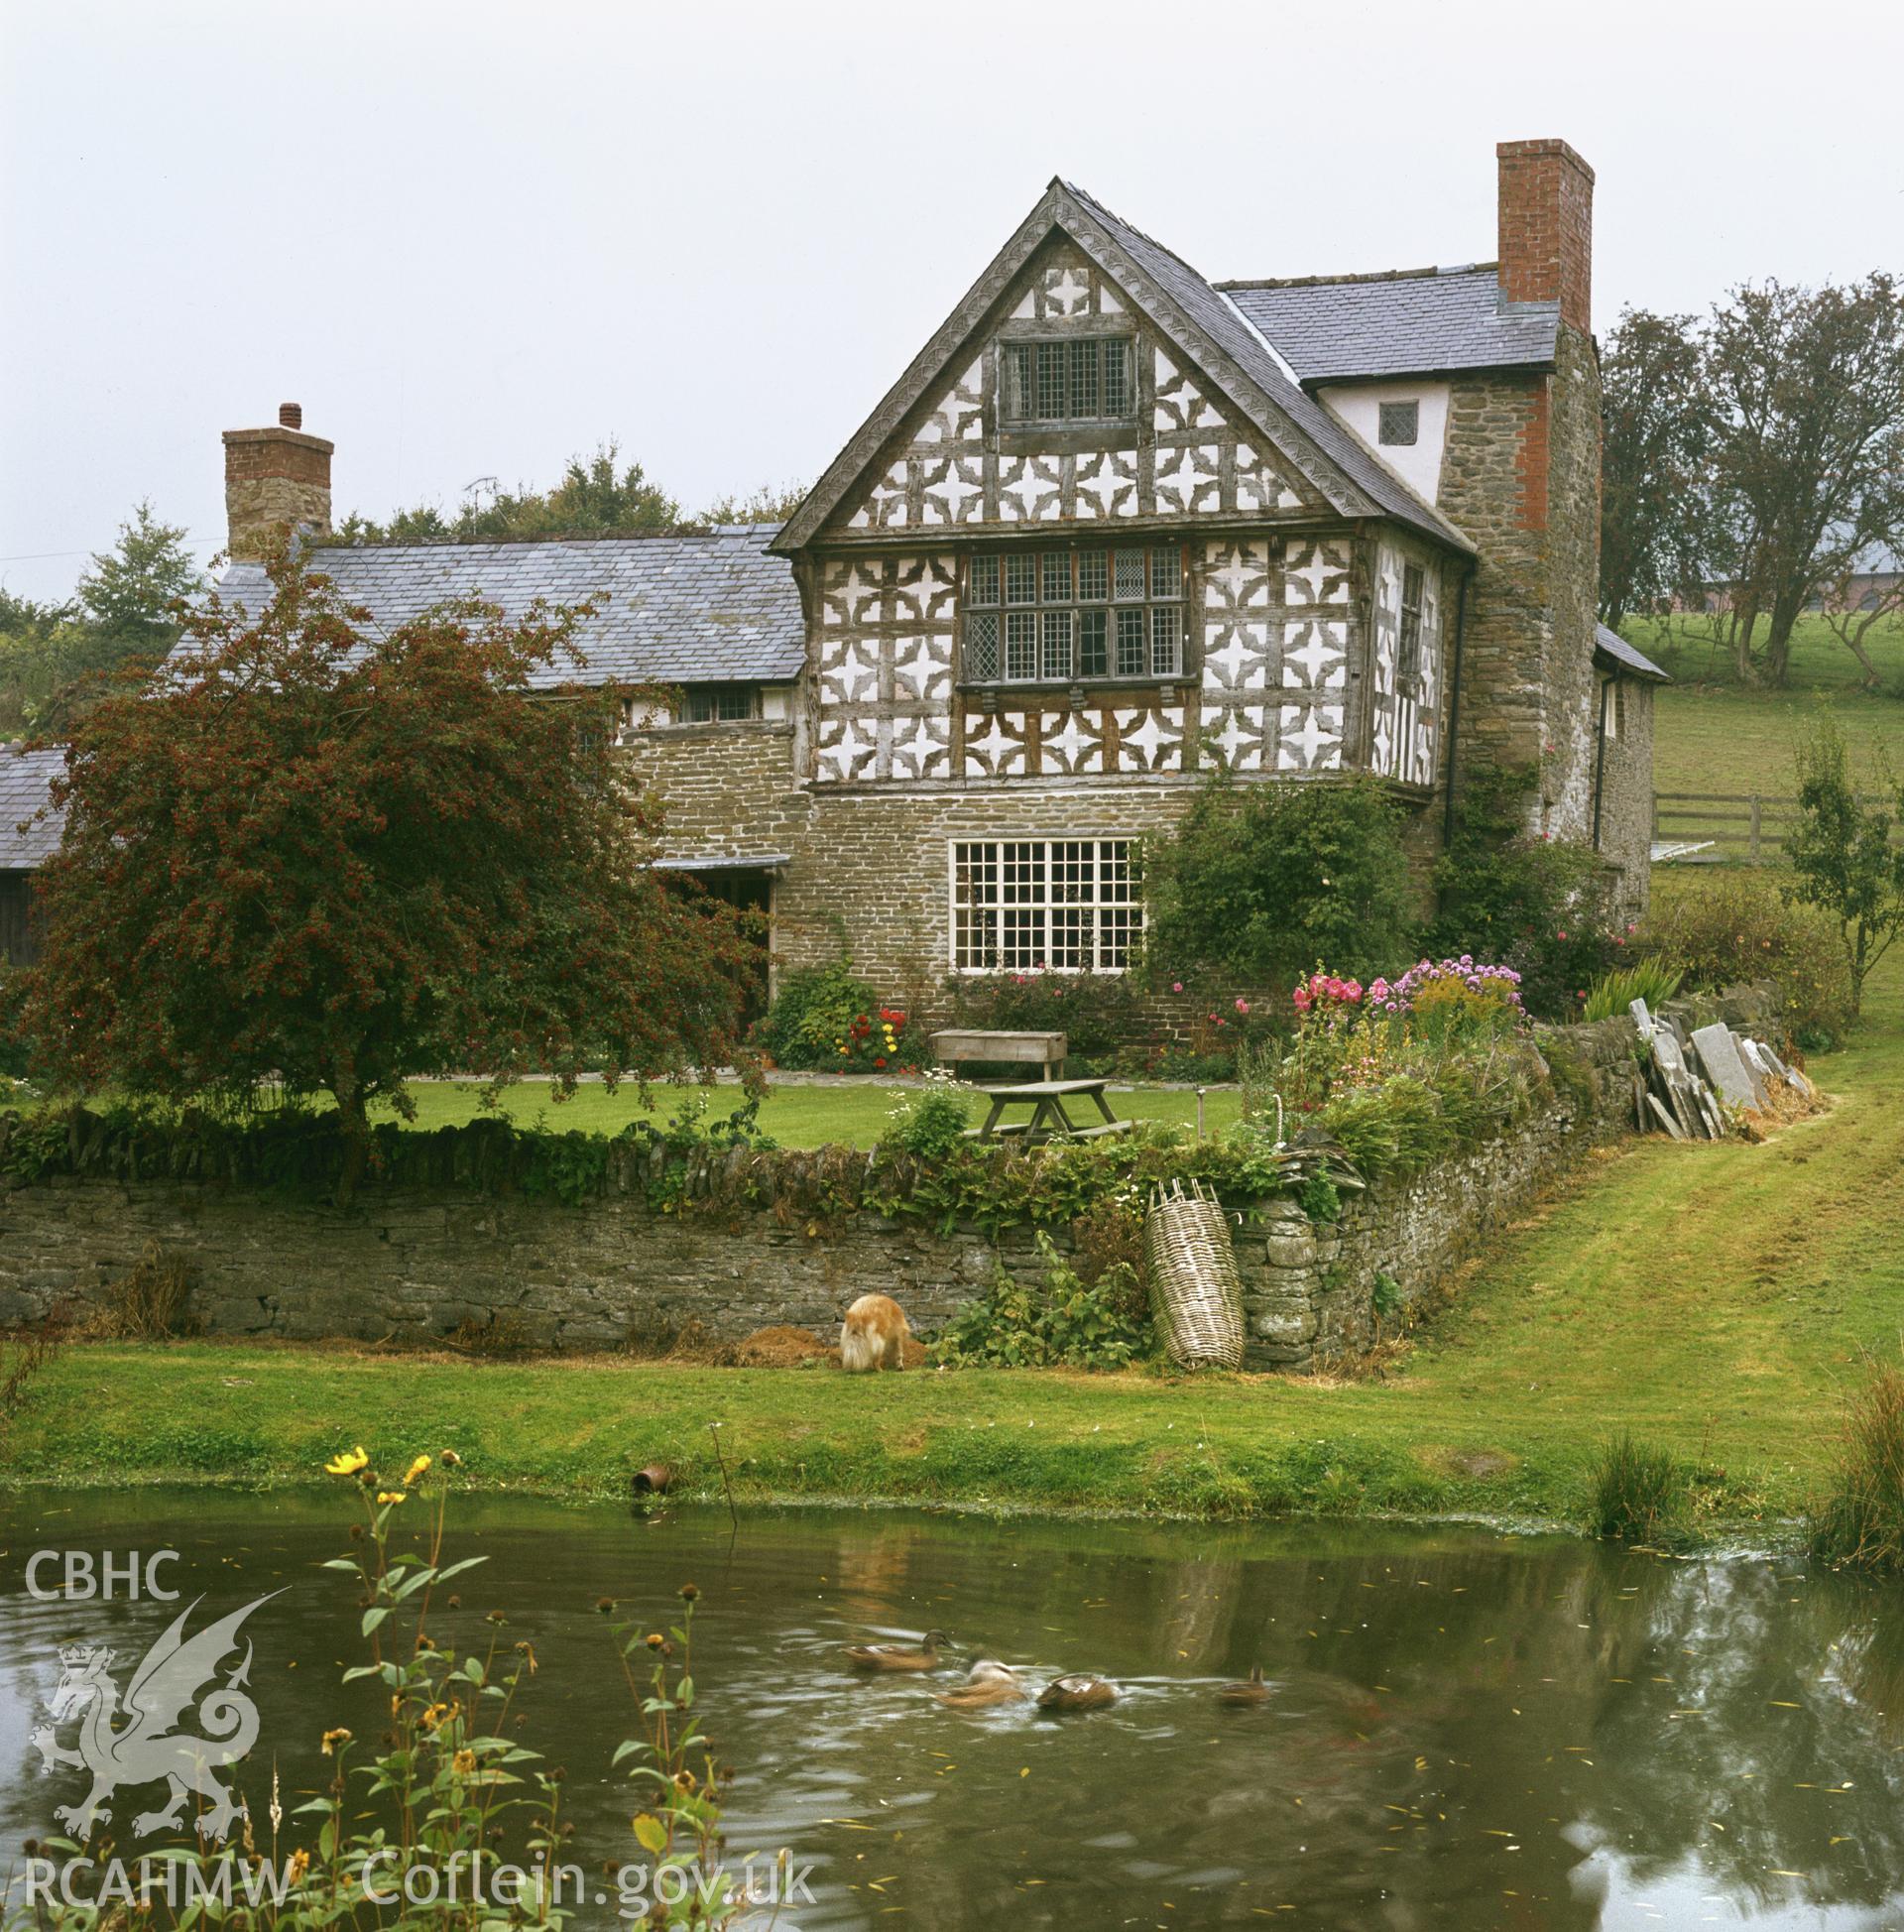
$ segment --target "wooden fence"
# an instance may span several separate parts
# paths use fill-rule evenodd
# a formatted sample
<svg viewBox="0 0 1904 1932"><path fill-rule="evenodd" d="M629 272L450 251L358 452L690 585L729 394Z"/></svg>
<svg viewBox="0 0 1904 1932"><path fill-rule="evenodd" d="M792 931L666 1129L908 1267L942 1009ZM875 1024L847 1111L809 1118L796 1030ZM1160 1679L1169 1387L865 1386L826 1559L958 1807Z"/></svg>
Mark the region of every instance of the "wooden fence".
<svg viewBox="0 0 1904 1932"><path fill-rule="evenodd" d="M1687 857L1704 862L1740 861L1753 865L1782 862L1787 834L1798 815L1798 799L1789 795L1654 792L1651 838L1654 843L1701 844L1710 848ZM1889 802L1875 794L1860 794L1859 803L1874 804ZM1898 827L1893 834L1895 840L1904 829Z"/></svg>

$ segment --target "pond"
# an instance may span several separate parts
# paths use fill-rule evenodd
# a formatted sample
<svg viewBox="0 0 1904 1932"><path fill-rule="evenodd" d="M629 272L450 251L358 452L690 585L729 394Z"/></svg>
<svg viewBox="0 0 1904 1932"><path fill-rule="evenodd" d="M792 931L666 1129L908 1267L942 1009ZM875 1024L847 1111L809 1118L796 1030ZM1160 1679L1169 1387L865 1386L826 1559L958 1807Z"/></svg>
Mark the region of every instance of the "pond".
<svg viewBox="0 0 1904 1932"><path fill-rule="evenodd" d="M523 1737L565 1766L577 1859L593 1873L633 1857L626 1789L607 1772L613 1745L635 1728L596 1604L604 1593L659 1624L687 1579L701 1588L697 1666L706 1724L732 1765L731 1855L789 1848L815 1893L781 1927L971 1926L1627 1927L1631 1925L1904 1928L1904 1596L1754 1555L1678 1561L1481 1529L1312 1524L1220 1527L990 1520L879 1511L716 1514L458 1501L450 1554L486 1554L436 1634L471 1644L497 1607L539 1655ZM344 1548L342 1498L76 1494L0 1499L0 1867L82 1793L81 1772L44 1769L33 1744L68 1642L103 1641L136 1659L181 1606L145 1600L35 1600L25 1586L34 1552L179 1552L161 1580L215 1615L282 1588L247 1624L261 1738L237 1781L261 1817L275 1763L288 1795L321 1785L320 1733L340 1722L374 1734L376 1693L339 1687L340 1665L360 1660L353 1587L314 1566ZM842 1645L938 1626L956 1639L940 1687L978 1653L1021 1664L1035 1683L1066 1669L1106 1672L1126 1693L1115 1709L1053 1721L1022 1707L966 1715L940 1707L920 1680L848 1675ZM1257 1709L1219 1709L1215 1689L1260 1663L1273 1695ZM615 1924L613 1893L577 1922Z"/></svg>

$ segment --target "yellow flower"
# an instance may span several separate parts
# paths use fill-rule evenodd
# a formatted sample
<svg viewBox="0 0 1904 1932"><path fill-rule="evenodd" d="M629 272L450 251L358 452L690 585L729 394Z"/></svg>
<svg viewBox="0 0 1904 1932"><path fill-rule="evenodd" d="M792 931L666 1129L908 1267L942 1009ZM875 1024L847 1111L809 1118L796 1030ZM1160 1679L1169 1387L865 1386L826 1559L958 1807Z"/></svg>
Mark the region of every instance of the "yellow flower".
<svg viewBox="0 0 1904 1932"><path fill-rule="evenodd" d="M353 1475L367 1466L369 1459L365 1450L360 1446L348 1452L341 1453L329 1460L324 1466L328 1473L341 1476Z"/></svg>
<svg viewBox="0 0 1904 1932"><path fill-rule="evenodd" d="M294 1852L289 1864L287 1875L291 1883L298 1883L306 1875L310 1862L309 1853L301 1848Z"/></svg>
<svg viewBox="0 0 1904 1932"><path fill-rule="evenodd" d="M413 1486L431 1466L431 1457L425 1453L415 1458L405 1475L404 1482L407 1488Z"/></svg>
<svg viewBox="0 0 1904 1932"><path fill-rule="evenodd" d="M466 1777L474 1774L478 1767L477 1756L473 1750L465 1748L455 1751L452 1760L452 1767L457 1774Z"/></svg>
<svg viewBox="0 0 1904 1932"><path fill-rule="evenodd" d="M333 1754L337 1747L350 1741L353 1735L348 1729L340 1727L324 1732L322 1742L322 1754L329 1756Z"/></svg>
<svg viewBox="0 0 1904 1932"><path fill-rule="evenodd" d="M389 1506L400 1505L408 1499L403 1491L379 1491L377 1498L378 1505Z"/></svg>

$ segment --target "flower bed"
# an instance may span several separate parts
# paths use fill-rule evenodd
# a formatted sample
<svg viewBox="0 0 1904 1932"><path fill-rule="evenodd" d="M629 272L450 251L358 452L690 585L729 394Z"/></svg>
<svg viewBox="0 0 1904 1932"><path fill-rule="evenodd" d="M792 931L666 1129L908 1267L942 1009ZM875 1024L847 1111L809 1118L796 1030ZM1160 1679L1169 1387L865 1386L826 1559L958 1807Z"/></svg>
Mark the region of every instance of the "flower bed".
<svg viewBox="0 0 1904 1932"><path fill-rule="evenodd" d="M1409 1173L1496 1135L1524 1116L1534 1098L1550 1086L1549 1069L1532 1044L1517 972L1465 955L1434 961L1423 958L1397 978L1363 982L1318 968L1292 991L1298 1026L1289 1050L1277 1059L1253 1055L1249 1067L1250 1113L1261 1116L1265 1099L1278 1105L1285 1121L1312 1127L1339 1144L1365 1174Z"/></svg>

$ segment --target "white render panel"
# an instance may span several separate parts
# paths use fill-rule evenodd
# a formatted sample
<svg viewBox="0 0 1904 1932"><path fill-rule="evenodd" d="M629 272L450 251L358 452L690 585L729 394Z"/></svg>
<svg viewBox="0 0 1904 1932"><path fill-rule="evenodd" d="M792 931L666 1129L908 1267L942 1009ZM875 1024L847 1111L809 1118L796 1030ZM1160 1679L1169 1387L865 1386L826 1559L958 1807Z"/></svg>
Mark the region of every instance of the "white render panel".
<svg viewBox="0 0 1904 1932"><path fill-rule="evenodd" d="M1317 396L1374 455L1398 475L1416 494L1432 505L1437 500L1445 443L1451 389L1447 383L1402 382L1366 385L1333 385L1320 388ZM1417 440L1413 445L1382 445L1379 440L1379 409L1382 402L1418 402L1419 406Z"/></svg>

